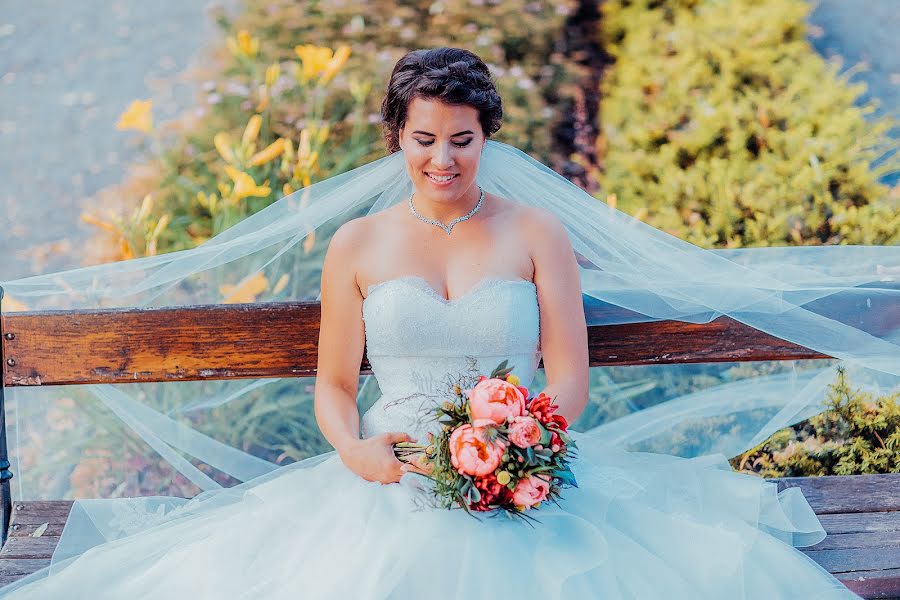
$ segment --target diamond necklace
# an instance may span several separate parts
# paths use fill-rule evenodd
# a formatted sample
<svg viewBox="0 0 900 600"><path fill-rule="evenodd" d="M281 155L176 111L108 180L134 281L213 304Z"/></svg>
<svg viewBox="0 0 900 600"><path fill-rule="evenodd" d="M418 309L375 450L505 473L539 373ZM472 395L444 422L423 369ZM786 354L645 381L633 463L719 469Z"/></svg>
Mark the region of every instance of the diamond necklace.
<svg viewBox="0 0 900 600"><path fill-rule="evenodd" d="M426 223L438 226L445 230L449 236L454 225L470 218L478 211L482 204L485 197L483 189L479 185L480 194L479 199L475 207L467 214L456 218L447 225L439 221L425 217L416 211L412 201L414 194L409 197L408 204L411 211L414 216Z"/></svg>

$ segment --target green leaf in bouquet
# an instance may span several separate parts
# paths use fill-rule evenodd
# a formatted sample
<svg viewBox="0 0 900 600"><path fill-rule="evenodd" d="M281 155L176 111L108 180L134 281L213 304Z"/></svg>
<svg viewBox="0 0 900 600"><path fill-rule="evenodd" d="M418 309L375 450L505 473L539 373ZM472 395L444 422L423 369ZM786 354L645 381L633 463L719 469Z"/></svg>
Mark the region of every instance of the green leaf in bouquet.
<svg viewBox="0 0 900 600"><path fill-rule="evenodd" d="M490 378L505 378L508 374L512 372L513 367L507 367L508 360L504 360L491 372Z"/></svg>
<svg viewBox="0 0 900 600"><path fill-rule="evenodd" d="M552 434L544 425L539 423L539 427L541 432L541 438L539 443L544 446L549 446L552 438Z"/></svg>
<svg viewBox="0 0 900 600"><path fill-rule="evenodd" d="M571 470L567 469L559 469L551 472L552 475L557 478L564 483L573 487L578 487L575 477Z"/></svg>
<svg viewBox="0 0 900 600"><path fill-rule="evenodd" d="M492 372L490 376L491 377L495 377L498 372L506 368L508 361L509 360L503 360Z"/></svg>

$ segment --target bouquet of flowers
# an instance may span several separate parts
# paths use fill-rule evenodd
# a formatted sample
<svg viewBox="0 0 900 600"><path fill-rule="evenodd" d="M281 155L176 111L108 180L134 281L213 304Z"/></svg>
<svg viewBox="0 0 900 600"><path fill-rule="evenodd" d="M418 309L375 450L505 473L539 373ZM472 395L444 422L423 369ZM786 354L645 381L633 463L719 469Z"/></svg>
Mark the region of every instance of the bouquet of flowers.
<svg viewBox="0 0 900 600"><path fill-rule="evenodd" d="M471 390L457 384L453 386L452 398L439 405L435 417L443 427L438 435L431 435L428 446L410 443L395 444L395 454L401 461L421 465L424 461L430 469L429 477L434 483L434 495L443 508L461 507L471 514L499 509L510 516L532 519L525 510L538 508L542 502L559 500L562 487L578 487L568 462L574 457L575 445L567 433L568 423L564 417L553 413L559 407L543 392L532 398L504 361L487 377L480 375Z"/></svg>

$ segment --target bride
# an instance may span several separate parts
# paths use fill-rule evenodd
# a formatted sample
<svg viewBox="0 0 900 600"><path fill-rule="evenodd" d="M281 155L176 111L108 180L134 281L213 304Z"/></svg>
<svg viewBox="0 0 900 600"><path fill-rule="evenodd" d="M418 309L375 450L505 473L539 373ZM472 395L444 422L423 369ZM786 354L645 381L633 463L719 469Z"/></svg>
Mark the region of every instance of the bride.
<svg viewBox="0 0 900 600"><path fill-rule="evenodd" d="M580 487L565 490L559 505L544 504L535 514L541 523L531 526L503 517L474 519L463 512L437 509L428 504L427 464L410 466L395 459L392 443L423 439L435 425L423 417L446 375L475 364L485 374L506 358L525 387L530 385L542 357L547 380L546 393L557 397L561 415L574 422L588 401L588 357L581 275L568 231L555 212L483 189L479 184L479 167L490 137L501 126L501 102L484 62L468 51L444 48L411 52L397 63L382 107L390 152L399 153L414 191L407 201L343 224L332 237L321 273L321 321L314 415L335 451L281 468L232 488L206 492L132 534L97 545L0 592L0 597L16 599L364 599L465 598L500 595L521 599L736 599L857 598L832 576L793 546L819 542L824 531L797 489L777 493L775 484L732 471L723 454L686 458L618 449L589 434L573 434L580 453L572 467ZM361 418L356 405L359 366L365 349L383 395Z"/></svg>

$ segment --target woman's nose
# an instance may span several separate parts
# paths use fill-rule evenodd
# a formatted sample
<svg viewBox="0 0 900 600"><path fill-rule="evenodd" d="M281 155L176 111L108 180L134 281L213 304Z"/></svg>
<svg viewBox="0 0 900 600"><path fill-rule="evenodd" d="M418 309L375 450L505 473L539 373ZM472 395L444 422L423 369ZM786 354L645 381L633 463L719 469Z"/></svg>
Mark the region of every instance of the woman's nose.
<svg viewBox="0 0 900 600"><path fill-rule="evenodd" d="M432 161L436 168L444 170L449 169L454 163L451 150L448 146L443 144L439 145L436 144L437 147L432 157Z"/></svg>

